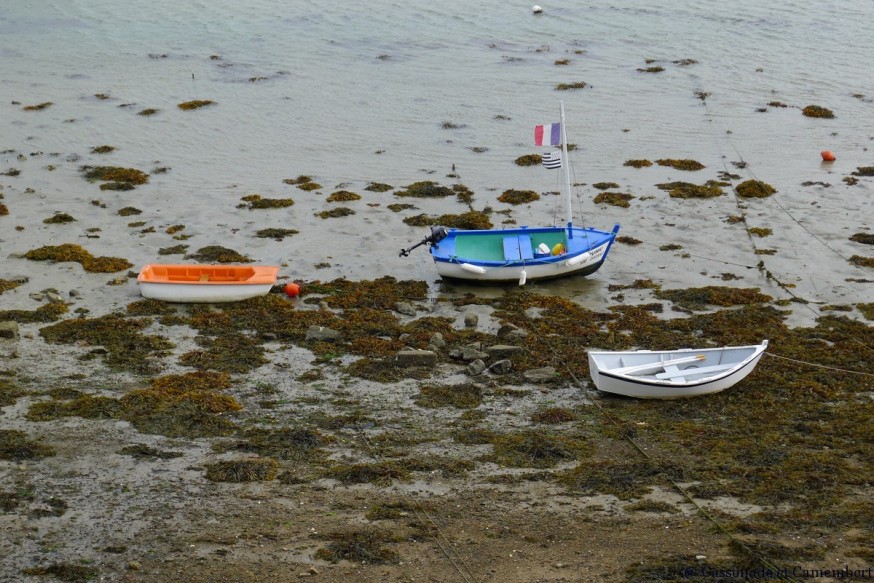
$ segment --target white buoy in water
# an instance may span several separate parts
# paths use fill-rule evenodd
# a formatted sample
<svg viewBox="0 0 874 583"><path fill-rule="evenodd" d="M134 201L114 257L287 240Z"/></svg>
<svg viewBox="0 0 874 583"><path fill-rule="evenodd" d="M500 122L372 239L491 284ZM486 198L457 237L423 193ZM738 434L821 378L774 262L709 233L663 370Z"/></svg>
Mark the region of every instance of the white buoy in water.
<svg viewBox="0 0 874 583"><path fill-rule="evenodd" d="M521 272L519 280L519 286L524 286L527 280L527 274L524 268Z"/></svg>
<svg viewBox="0 0 874 583"><path fill-rule="evenodd" d="M538 5L534 5L532 8L532 10L534 14L538 14L542 13L543 10L542 7Z"/></svg>

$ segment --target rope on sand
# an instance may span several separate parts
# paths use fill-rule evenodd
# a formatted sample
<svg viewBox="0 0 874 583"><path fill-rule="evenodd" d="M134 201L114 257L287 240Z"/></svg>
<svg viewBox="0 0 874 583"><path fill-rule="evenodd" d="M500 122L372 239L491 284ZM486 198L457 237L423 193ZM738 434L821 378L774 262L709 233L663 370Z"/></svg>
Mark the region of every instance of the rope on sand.
<svg viewBox="0 0 874 583"><path fill-rule="evenodd" d="M853 374L874 377L874 373L870 373L861 371L857 371L835 367L801 360L774 354L767 352L765 354L771 357L785 360L814 367L823 368L849 374Z"/></svg>
<svg viewBox="0 0 874 583"><path fill-rule="evenodd" d="M435 542L456 570L461 576L465 583L477 583L477 579L473 574L453 545L424 508L417 500L400 490L401 496L409 502L417 519L422 523L428 525L436 531L439 536L434 537ZM362 427L356 424L356 429L370 451L371 456L380 461L384 460L376 453L376 449L367 437Z"/></svg>
<svg viewBox="0 0 874 583"><path fill-rule="evenodd" d="M735 544L742 548L768 568L781 573L780 568L725 528L721 523L696 501L687 490L671 477L666 475L667 479L676 490L691 504L695 507L697 511L717 528L723 534ZM590 399L604 418L614 425L620 430L620 434L647 460L653 462L658 462L624 430L620 423L612 414L608 412L594 399ZM582 390L586 390L572 370L568 369L568 373L573 380ZM800 583L799 581L785 574L785 580L794 583Z"/></svg>

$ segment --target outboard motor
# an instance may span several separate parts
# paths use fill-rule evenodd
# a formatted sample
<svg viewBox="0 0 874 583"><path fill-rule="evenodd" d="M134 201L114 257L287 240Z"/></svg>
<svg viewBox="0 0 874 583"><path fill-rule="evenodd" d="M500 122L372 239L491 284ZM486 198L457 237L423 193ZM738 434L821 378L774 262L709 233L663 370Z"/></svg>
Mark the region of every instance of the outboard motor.
<svg viewBox="0 0 874 583"><path fill-rule="evenodd" d="M434 245L443 239L448 235L448 228L441 226L431 226L431 235L425 238L418 243L406 249L401 249L399 256L404 257L408 256L410 251L424 244Z"/></svg>

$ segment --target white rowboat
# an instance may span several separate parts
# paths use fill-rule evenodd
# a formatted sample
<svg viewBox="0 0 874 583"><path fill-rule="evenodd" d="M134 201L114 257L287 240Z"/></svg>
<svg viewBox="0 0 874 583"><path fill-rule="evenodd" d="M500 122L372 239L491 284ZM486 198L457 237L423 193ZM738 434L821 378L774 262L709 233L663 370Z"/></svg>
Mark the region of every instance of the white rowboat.
<svg viewBox="0 0 874 583"><path fill-rule="evenodd" d="M596 387L602 391L643 399L676 399L715 393L729 388L751 373L769 344L766 339L759 345L698 349L689 348L667 351L640 350L636 351L588 351L590 375Z"/></svg>

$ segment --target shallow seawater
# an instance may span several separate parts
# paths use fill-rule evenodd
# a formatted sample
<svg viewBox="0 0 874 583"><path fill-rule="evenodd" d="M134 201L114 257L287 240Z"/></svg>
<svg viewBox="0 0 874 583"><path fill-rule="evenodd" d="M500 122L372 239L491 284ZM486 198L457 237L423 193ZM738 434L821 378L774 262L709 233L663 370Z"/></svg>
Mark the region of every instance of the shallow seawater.
<svg viewBox="0 0 874 583"><path fill-rule="evenodd" d="M450 1L436 7L382 0L350 5L268 1L171 3L162 1L129 5L106 1L49 2L0 8L0 171L16 168L21 174L0 176L10 216L0 218L0 242L4 256L43 245L77 241L99 254L123 256L135 263L157 262L157 250L176 243L163 230L184 223L190 248L225 244L263 263L285 262L289 277L304 279L397 277L436 280L424 248L401 260L397 252L428 234L401 221L405 216L465 212L466 205L453 199L411 200L363 190L372 180L400 188L422 179L472 188L474 209L508 210L515 223L564 222L564 206L551 195L532 205L511 208L495 200L507 188L559 191L559 172L515 166L516 157L540 151L531 140L534 124L557 121L559 100L565 101L569 140L579 146L572 159L575 221L606 229L619 221L625 234L644 241L638 248L615 246L604 267L590 280L558 281L540 286L550 292L606 303L606 282L650 277L673 287L709 284L711 275L735 269L748 276L742 285L769 285L750 269L762 259L773 273L796 282L810 298L830 302L871 293L843 281L865 276L844 259L868 251L847 241L849 235L870 229L870 182L848 187L840 180L858 167L871 165L874 87L864 72L874 53L874 37L867 33L874 6L862 0L811 7L799 2L626 2L616 5L557 2L535 16L527 6L489 0L475 4ZM659 182L713 180L721 170L775 185L778 197L749 203L750 226L772 225L775 235L760 246L778 248L776 256L755 255L744 231L726 226L723 219L739 210L732 194L710 201L676 201L653 186ZM132 192L104 192L80 177L82 164L169 169ZM612 181L637 197L629 210L594 204L593 182ZM623 166L626 159L695 158L708 168L692 174L657 166L642 170ZM338 188L363 194L348 217L321 220L315 214L339 205L324 200ZM296 200L292 208L251 211L237 209L241 197L251 194ZM137 206L154 233L142 233L114 213L123 206ZM268 227L295 228L301 233L282 242L253 238L255 230ZM304 174L324 187L308 194L282 181ZM815 103L836 112L830 120L803 117L800 109ZM76 216L74 226L43 226L41 220L59 211ZM214 106L183 112L178 103L212 99ZM678 257L657 248L678 242L691 257ZM825 148L837 152L836 163L822 164L818 153ZM386 206L407 201L417 208L394 214ZM556 85L582 82L587 88L557 92ZM90 153L100 144L117 148L109 154ZM23 111L24 106L52 102L41 111ZM100 227L99 238L84 238L88 228ZM137 115L147 107L160 110L152 116ZM638 70L660 65L658 74Z"/></svg>

